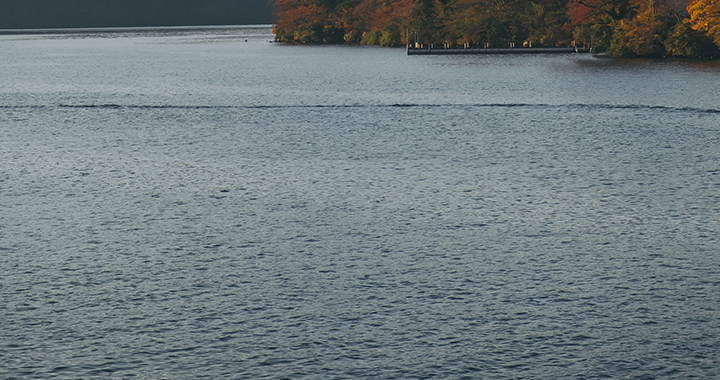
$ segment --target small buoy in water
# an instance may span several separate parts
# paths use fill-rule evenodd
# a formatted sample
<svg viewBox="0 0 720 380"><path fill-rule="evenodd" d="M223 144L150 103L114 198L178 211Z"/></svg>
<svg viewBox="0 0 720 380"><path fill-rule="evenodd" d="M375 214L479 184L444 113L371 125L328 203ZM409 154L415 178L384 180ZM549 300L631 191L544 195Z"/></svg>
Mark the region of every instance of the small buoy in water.
<svg viewBox="0 0 720 380"><path fill-rule="evenodd" d="M246 44L248 41L246 38L245 40Z"/></svg>

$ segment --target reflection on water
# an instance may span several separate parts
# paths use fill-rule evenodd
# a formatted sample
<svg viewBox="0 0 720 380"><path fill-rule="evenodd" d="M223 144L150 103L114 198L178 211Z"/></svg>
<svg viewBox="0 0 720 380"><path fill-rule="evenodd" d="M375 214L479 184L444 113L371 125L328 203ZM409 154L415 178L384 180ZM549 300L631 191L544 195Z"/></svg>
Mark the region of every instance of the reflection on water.
<svg viewBox="0 0 720 380"><path fill-rule="evenodd" d="M718 378L718 348L720 177L718 72L715 63L614 60L587 55L405 57L403 49L270 45L266 27L115 31L118 38L97 38L94 31L71 36L0 36L0 130L0 350L2 378L487 378Z"/></svg>

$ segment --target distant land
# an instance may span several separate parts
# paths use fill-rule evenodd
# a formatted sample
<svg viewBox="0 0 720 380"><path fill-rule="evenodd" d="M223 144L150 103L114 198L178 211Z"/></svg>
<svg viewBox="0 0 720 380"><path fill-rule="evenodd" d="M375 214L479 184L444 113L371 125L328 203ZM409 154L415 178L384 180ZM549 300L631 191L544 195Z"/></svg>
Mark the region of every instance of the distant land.
<svg viewBox="0 0 720 380"><path fill-rule="evenodd" d="M292 43L321 44L336 44L343 43L394 46L409 44L443 47L514 48L515 44L531 47L563 47L589 44L592 52L615 57L656 57L720 58L720 0L276 0L274 33L277 41Z"/></svg>
<svg viewBox="0 0 720 380"><path fill-rule="evenodd" d="M269 24L271 21L272 7L268 0L0 0L0 29L34 29L67 28L130 27L159 26L230 25Z"/></svg>

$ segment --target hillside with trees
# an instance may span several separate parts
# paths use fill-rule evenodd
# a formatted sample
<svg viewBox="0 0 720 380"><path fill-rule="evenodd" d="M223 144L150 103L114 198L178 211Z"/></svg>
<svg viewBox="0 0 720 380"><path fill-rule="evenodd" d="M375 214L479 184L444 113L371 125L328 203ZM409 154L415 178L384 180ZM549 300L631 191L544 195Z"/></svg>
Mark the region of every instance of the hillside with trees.
<svg viewBox="0 0 720 380"><path fill-rule="evenodd" d="M0 0L0 29L33 29L68 28L125 27L162 26L266 24L271 20L271 7L267 0L92 0Z"/></svg>
<svg viewBox="0 0 720 380"><path fill-rule="evenodd" d="M506 46L510 43L538 46L564 46L572 43L593 45L593 52L619 57L684 57L707 58L720 56L720 0L645 0L276 0L275 7L276 24L274 29L277 41L313 44L333 44L344 43L395 46L414 42L416 36L422 43L439 45Z"/></svg>

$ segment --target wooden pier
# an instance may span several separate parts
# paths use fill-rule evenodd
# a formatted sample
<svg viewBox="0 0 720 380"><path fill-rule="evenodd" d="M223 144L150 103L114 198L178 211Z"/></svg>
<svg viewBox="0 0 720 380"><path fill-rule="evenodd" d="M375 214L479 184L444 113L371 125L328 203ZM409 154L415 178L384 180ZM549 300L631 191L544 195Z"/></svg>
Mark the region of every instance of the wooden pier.
<svg viewBox="0 0 720 380"><path fill-rule="evenodd" d="M436 55L481 54L536 54L559 53L590 53L590 46L545 47L519 47L497 48L471 47L434 47L431 45L417 45L416 46L406 45L407 55Z"/></svg>

